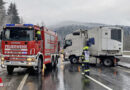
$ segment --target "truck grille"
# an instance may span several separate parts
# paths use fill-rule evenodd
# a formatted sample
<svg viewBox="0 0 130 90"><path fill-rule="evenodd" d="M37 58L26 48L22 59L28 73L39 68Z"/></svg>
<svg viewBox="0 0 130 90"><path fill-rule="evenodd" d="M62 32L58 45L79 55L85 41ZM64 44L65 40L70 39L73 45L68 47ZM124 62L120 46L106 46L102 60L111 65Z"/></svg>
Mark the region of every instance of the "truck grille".
<svg viewBox="0 0 130 90"><path fill-rule="evenodd" d="M16 55L26 55L27 53L27 49L5 49L5 54L8 55L13 55L11 54Z"/></svg>
<svg viewBox="0 0 130 90"><path fill-rule="evenodd" d="M5 52L5 54L27 54L27 52Z"/></svg>
<svg viewBox="0 0 130 90"><path fill-rule="evenodd" d="M10 57L5 57L4 56L5 60L10 61L26 61L27 57L16 57L8 56Z"/></svg>
<svg viewBox="0 0 130 90"><path fill-rule="evenodd" d="M21 49L17 48L19 49L5 49L4 54L7 56L4 57L6 61L26 61L27 59L26 54L27 56L27 49Z"/></svg>

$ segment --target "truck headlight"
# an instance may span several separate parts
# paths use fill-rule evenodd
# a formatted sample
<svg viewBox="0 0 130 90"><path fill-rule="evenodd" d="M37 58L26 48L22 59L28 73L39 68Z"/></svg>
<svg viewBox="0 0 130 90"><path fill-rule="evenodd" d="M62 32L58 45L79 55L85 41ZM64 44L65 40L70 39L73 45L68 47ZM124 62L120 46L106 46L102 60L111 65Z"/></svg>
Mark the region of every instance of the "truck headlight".
<svg viewBox="0 0 130 90"><path fill-rule="evenodd" d="M33 64L30 62L27 63L29 66Z"/></svg>
<svg viewBox="0 0 130 90"><path fill-rule="evenodd" d="M30 62L35 60L35 58L27 58L27 61Z"/></svg>
<svg viewBox="0 0 130 90"><path fill-rule="evenodd" d="M3 58L2 56L1 61L4 61L4 57Z"/></svg>

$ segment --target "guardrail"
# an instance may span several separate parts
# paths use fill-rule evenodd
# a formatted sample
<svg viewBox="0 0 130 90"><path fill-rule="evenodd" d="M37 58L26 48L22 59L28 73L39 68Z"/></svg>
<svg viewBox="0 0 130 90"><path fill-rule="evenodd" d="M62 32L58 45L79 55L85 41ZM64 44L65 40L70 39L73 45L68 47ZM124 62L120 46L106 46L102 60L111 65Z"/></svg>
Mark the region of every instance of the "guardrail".
<svg viewBox="0 0 130 90"><path fill-rule="evenodd" d="M123 51L123 53L126 52L130 52L130 51Z"/></svg>

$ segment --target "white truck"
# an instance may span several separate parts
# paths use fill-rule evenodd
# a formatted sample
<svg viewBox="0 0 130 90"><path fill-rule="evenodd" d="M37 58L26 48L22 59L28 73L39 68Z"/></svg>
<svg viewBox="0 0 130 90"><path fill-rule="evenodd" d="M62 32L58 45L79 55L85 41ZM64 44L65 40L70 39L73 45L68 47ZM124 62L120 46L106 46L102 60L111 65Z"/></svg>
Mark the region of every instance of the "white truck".
<svg viewBox="0 0 130 90"><path fill-rule="evenodd" d="M117 61L119 61L120 60L116 57L118 56L122 56L123 54L123 32L122 28L118 27L106 27L101 26L90 30L78 30L70 34L66 35L64 45L65 59L69 59L71 63L78 63L80 59L79 57L82 55L83 48L85 45L89 45L89 49L91 58L90 59L90 63L95 63L99 62L105 65L106 66L111 66L115 65ZM96 59L91 59L94 58Z"/></svg>

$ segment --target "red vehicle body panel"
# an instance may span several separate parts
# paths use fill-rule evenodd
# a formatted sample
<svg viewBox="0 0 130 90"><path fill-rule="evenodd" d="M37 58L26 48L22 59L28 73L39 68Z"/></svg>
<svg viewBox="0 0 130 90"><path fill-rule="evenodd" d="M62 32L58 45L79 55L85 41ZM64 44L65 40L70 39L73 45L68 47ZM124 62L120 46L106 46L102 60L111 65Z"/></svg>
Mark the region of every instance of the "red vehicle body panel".
<svg viewBox="0 0 130 90"><path fill-rule="evenodd" d="M44 61L45 59L44 64L51 63L51 54L58 54L58 37L56 33L45 28L42 28L45 30L42 30L41 34L42 32L43 46L44 50L43 48Z"/></svg>

